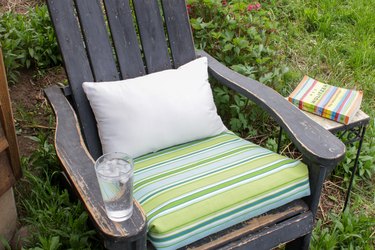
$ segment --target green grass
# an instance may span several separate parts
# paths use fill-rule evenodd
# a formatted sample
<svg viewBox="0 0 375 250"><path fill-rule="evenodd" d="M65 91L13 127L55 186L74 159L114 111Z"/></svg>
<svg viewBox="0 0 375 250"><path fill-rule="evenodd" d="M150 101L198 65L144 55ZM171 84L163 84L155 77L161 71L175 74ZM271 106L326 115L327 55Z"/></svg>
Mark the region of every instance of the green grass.
<svg viewBox="0 0 375 250"><path fill-rule="evenodd" d="M332 206L328 216L321 218L315 229L312 244L312 249L373 249L375 245L375 190L374 186L375 156L375 125L374 121L375 107L375 0L290 0L278 1L274 0L269 5L277 20L282 23L280 35L281 53L285 54L285 64L291 69L285 76L285 89L291 91L305 74L330 84L338 86L363 90L364 94L362 109L372 117L367 131L360 159L359 169L356 175L350 208L341 216L340 209L343 201L331 196ZM333 181L341 182L344 190L348 185L358 143L347 149L346 159L337 167Z"/></svg>
<svg viewBox="0 0 375 250"><path fill-rule="evenodd" d="M298 0L289 0L287 1L275 1L273 9L276 16L284 25L282 29L286 32L282 40L283 46L283 52L286 56L286 63L292 71L288 74L289 89L294 88L305 73L306 74L333 85L364 90L364 100L361 108L373 117L375 113L375 17L375 0L312 0L308 1ZM373 120L367 135L368 139L375 136L374 125Z"/></svg>

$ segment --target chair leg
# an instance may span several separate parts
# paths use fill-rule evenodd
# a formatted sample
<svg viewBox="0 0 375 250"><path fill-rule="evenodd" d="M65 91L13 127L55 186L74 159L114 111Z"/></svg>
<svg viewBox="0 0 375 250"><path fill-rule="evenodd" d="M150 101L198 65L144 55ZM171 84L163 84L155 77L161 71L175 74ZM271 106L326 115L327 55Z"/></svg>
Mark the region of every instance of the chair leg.
<svg viewBox="0 0 375 250"><path fill-rule="evenodd" d="M143 250L147 249L147 240L146 236L145 236L133 241L119 241L108 239L104 241L104 245L106 249L111 250Z"/></svg>
<svg viewBox="0 0 375 250"><path fill-rule="evenodd" d="M308 205L309 204L311 212L312 212L315 218L318 207L322 189L326 174L327 174L327 169L321 166L311 166L309 169L309 177L310 181L311 195L305 199ZM285 249L290 250L308 250L311 239L312 233L306 235L296 239L286 244Z"/></svg>
<svg viewBox="0 0 375 250"><path fill-rule="evenodd" d="M286 250L308 250L309 248L310 243L311 239L311 233L296 239L292 241L287 243L285 247Z"/></svg>

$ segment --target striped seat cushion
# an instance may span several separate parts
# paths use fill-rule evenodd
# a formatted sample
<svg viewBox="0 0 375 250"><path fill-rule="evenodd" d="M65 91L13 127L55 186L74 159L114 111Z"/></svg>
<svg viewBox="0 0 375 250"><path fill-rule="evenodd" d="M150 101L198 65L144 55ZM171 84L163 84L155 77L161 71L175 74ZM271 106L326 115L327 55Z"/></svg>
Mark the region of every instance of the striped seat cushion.
<svg viewBox="0 0 375 250"><path fill-rule="evenodd" d="M231 133L224 133L217 136L180 145L157 152L145 155L135 159L134 186L134 196L141 204L147 216L148 222L148 235L149 239L157 249L175 249L217 232L292 201L310 194L307 167L299 161L290 159L258 146L243 139Z"/></svg>

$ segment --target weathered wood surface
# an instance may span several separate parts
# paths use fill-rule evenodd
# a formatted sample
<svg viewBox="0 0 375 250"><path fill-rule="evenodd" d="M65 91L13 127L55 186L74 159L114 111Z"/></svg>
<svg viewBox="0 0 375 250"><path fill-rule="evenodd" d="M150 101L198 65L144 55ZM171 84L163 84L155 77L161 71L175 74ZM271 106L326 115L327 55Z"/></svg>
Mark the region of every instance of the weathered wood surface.
<svg viewBox="0 0 375 250"><path fill-rule="evenodd" d="M6 139L4 134L3 133L1 123L0 125L0 152L2 152L8 148L9 146L7 139Z"/></svg>
<svg viewBox="0 0 375 250"><path fill-rule="evenodd" d="M133 2L137 22L145 59L148 74L163 70L169 69L172 67L168 51L168 46L165 35L163 23L159 7L158 0L137 0Z"/></svg>
<svg viewBox="0 0 375 250"><path fill-rule="evenodd" d="M104 20L101 3L99 0L79 0L75 1L82 32L85 40L86 48L90 61L91 68L96 82L106 81L119 80L119 75L115 61L111 44L109 38L109 34Z"/></svg>
<svg viewBox="0 0 375 250"><path fill-rule="evenodd" d="M126 242L122 241L123 242L115 241L105 241L104 244L106 249L113 250L122 250L126 249L133 250L141 250L150 249L148 248L147 247L147 238L145 237L141 238L138 239L138 240L130 242Z"/></svg>
<svg viewBox="0 0 375 250"><path fill-rule="evenodd" d="M2 124L2 128L8 145L8 152L10 159L11 166L13 173L14 177L17 179L21 178L22 174L21 167L19 151L17 139L15 131L13 114L12 110L7 81L4 62L3 61L3 56L0 48L0 123ZM3 148L5 145L3 140L3 142Z"/></svg>
<svg viewBox="0 0 375 250"><path fill-rule="evenodd" d="M113 41L115 47L121 73L123 79L131 78L143 75L145 74L145 69L141 53L133 20L131 9L129 4L129 0L104 0L106 10L110 28L112 32Z"/></svg>
<svg viewBox="0 0 375 250"><path fill-rule="evenodd" d="M307 205L301 200L296 200L281 207L270 211L265 214L259 216L251 219L243 223L240 227L235 225L236 229L230 228L223 231L210 236L209 240L205 239L192 244L184 248L185 249L203 250L214 249L219 249L233 242L237 242L239 240L243 241L247 238L253 238L253 236L257 234L265 228L269 228L270 232L273 226L275 226L285 220L294 217L299 222L299 215L307 213L309 217L312 216ZM298 238L294 235L289 235L289 239L284 239L284 242ZM275 245L276 247L278 243Z"/></svg>
<svg viewBox="0 0 375 250"><path fill-rule="evenodd" d="M258 233L249 237L240 239L225 246L218 249L226 250L235 249L248 249L267 250L277 246L282 242L293 240L297 239L307 234L312 231L314 224L314 219L311 213L307 212L286 220L270 228L266 228L262 230ZM297 249L304 250L309 248L303 248L301 247Z"/></svg>
<svg viewBox="0 0 375 250"><path fill-rule="evenodd" d="M176 68L191 61L195 59L195 52L192 34L190 26L188 14L186 8L186 4L184 0L163 0L162 4L164 12L164 17L166 24L171 52L173 60L174 66Z"/></svg>
<svg viewBox="0 0 375 250"><path fill-rule="evenodd" d="M172 68L171 60L168 50L168 43L163 25L163 21L157 0L143 0L133 1L137 24L142 46L139 45L131 11L129 0L105 0L104 4L111 34L109 34L105 21L103 9L98 0L58 0L48 0L47 2L52 21L54 25L70 85L74 107L77 111L84 138L90 152L95 159L101 155L102 151L94 116L82 88L82 83L86 81L104 81L131 78L145 74L145 66L148 73ZM163 5L174 66L177 67L195 58L193 42L184 0L175 0L171 1L163 1ZM113 38L114 49L112 47L111 38ZM117 67L121 70L118 73Z"/></svg>
<svg viewBox="0 0 375 250"><path fill-rule="evenodd" d="M114 222L109 219L106 214L95 172L94 165L94 161L84 144L76 116L73 109L61 91L56 85L45 89L45 92L55 113L56 117L55 145L57 154L70 181L86 208L95 224L105 238L120 242L123 241L133 241L145 236L146 226L146 218L139 204L134 199L134 209L132 217L128 220L124 222Z"/></svg>
<svg viewBox="0 0 375 250"><path fill-rule="evenodd" d="M68 78L71 90L75 108L80 121L84 139L89 150L94 159L98 158L102 153L100 141L98 136L95 118L88 101L83 91L82 84L85 81L94 81L93 75L87 53L86 52L85 45L82 39L82 34L78 22L78 20L74 12L74 4L73 0L48 0L47 3L52 22L54 27L64 63L64 65Z"/></svg>
<svg viewBox="0 0 375 250"><path fill-rule="evenodd" d="M317 115L301 110L304 114L317 123L327 130L328 130L334 133L337 131L344 131L354 127L365 125L369 124L370 118L366 113L365 113L361 110L358 111L353 118L353 120L348 124L347 125L333 121L334 120L327 119Z"/></svg>
<svg viewBox="0 0 375 250"><path fill-rule="evenodd" d="M5 193L14 185L15 181L15 180L9 159L7 150L9 146L2 128L1 123L0 124L0 197Z"/></svg>
<svg viewBox="0 0 375 250"><path fill-rule="evenodd" d="M316 123L307 117L296 107L283 98L279 93L261 83L237 73L220 63L204 51L197 51L198 56L207 56L209 63L209 73L220 82L249 98L269 113L284 130L288 135L300 152L313 163L319 163L332 169L342 160L345 154L345 145L336 137Z"/></svg>

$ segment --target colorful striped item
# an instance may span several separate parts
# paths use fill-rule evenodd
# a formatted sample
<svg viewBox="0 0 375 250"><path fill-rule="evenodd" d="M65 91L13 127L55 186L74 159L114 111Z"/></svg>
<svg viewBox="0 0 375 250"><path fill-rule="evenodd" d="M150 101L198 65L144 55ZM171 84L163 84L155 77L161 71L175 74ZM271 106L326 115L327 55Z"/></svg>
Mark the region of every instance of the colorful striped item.
<svg viewBox="0 0 375 250"><path fill-rule="evenodd" d="M362 91L358 91L341 88L322 83L314 79L304 75L304 78L288 98L289 101L301 109L335 121L341 123L348 124L359 109L361 104L363 94Z"/></svg>
<svg viewBox="0 0 375 250"><path fill-rule="evenodd" d="M220 135L176 146L143 156L135 159L134 186L134 196L141 204L147 216L148 222L148 238L157 249L175 249L186 245L236 224L310 194L308 175L308 169L302 162L279 155L240 138L232 133L222 133Z"/></svg>

